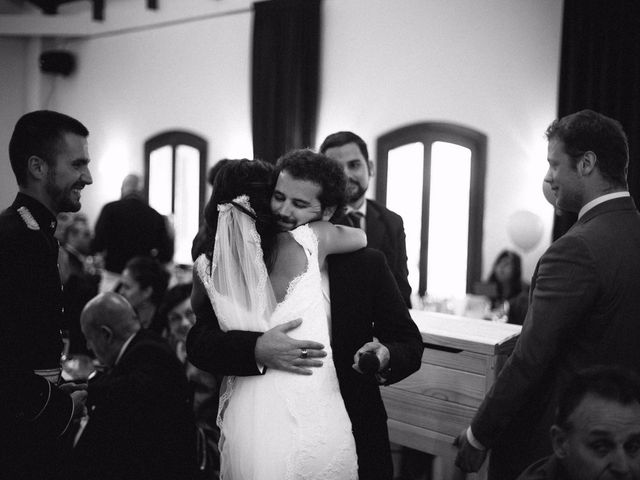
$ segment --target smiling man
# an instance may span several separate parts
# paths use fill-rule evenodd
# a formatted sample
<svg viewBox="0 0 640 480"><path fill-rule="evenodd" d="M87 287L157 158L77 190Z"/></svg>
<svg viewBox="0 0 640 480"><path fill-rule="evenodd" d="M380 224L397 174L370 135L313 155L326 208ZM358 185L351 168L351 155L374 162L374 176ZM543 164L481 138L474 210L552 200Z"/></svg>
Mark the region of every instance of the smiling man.
<svg viewBox="0 0 640 480"><path fill-rule="evenodd" d="M388 480L394 476L387 427L386 413L378 386L394 383L408 376L419 368L423 349L422 338L408 311L382 253L373 249L364 248L354 252L329 255L327 271L321 272L324 301L330 330L332 354L341 394L350 419L358 458L358 479L363 480ZM305 319L294 319L264 332L238 331L222 331L209 302L197 301L197 293L191 298L197 320L187 339L187 349L190 361L202 370L225 375L259 375L270 369L286 371L299 375L310 375L322 366L322 360L327 354L323 345L310 339L300 340L288 334ZM323 155L307 150L296 150L283 155L276 167L278 177L271 201L271 209L280 230L289 231L300 225L321 219L328 220L344 203L344 173L336 162ZM374 352L380 362L376 375L364 375L356 364L364 351Z"/></svg>
<svg viewBox="0 0 640 480"><path fill-rule="evenodd" d="M531 463L551 453L552 448L547 433L552 424L559 389L580 369L596 364L624 365L638 371L637 350L640 340L640 217L627 189L628 146L626 136L619 122L590 110L584 110L554 121L547 130L549 167L545 180L555 192L557 207L578 213L578 221L566 234L554 242L539 260L532 279L529 307L520 337L512 354L467 429L456 439L460 449L455 463L465 471L478 471L490 449L489 477L493 479L508 480L515 478Z"/></svg>
<svg viewBox="0 0 640 480"><path fill-rule="evenodd" d="M17 180L19 191L12 205L0 214L0 386L0 471L8 478L53 478L64 477L59 454L59 437L65 432L72 418L82 416L86 392L71 384L59 385L60 375L62 304L61 282L58 270L58 243L54 236L57 213L80 210L81 190L91 183L87 137L89 132L80 122L66 115L50 111L36 111L23 115L16 124L9 146L10 162Z"/></svg>

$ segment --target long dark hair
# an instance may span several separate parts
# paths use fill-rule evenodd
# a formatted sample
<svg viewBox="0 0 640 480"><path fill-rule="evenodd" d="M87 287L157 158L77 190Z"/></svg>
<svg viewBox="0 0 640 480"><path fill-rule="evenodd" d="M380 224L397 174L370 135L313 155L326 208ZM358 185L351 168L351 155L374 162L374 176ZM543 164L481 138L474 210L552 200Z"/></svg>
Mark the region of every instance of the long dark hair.
<svg viewBox="0 0 640 480"><path fill-rule="evenodd" d="M165 331L169 329L169 324L168 315L170 311L190 297L192 289L192 282L177 284L168 289L165 294L162 302L158 308L157 312L149 329L161 334Z"/></svg>
<svg viewBox="0 0 640 480"><path fill-rule="evenodd" d="M211 197L204 210L204 216L207 227L207 242L205 254L210 261L212 257L218 218L218 205L232 202L237 197L241 195L248 195L251 207L255 211L256 229L261 238L261 244L266 265L269 269L273 262L274 245L277 232L272 217L270 202L275 180L275 170L273 165L264 161L243 159L229 162L222 167L215 177Z"/></svg>
<svg viewBox="0 0 640 480"><path fill-rule="evenodd" d="M148 256L137 256L130 259L125 265L124 269L129 271L132 278L139 283L141 290L151 286L153 292L150 297L150 299L154 306L158 307L162 300L166 292L170 278L170 274L165 267L160 264L155 258Z"/></svg>
<svg viewBox="0 0 640 480"><path fill-rule="evenodd" d="M512 265L512 273L511 277L508 281L508 292L509 298L515 297L517 295L521 292L523 287L521 278L522 274L521 257L515 252L508 250L503 250L497 257L493 265L488 281L495 284L497 289L496 298L491 300L509 300L506 298L507 292L502 283L498 281L496 274L497 265L505 258L510 258Z"/></svg>

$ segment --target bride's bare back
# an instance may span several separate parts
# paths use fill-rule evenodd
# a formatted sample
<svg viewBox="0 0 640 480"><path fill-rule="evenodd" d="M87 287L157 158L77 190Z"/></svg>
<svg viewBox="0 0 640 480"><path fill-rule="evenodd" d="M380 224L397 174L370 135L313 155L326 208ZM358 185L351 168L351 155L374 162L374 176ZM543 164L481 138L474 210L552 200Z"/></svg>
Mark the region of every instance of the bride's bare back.
<svg viewBox="0 0 640 480"><path fill-rule="evenodd" d="M283 232L278 234L276 241L275 254L275 260L270 272L269 276L277 303L282 302L285 298L291 282L307 270L307 258L301 245L295 241L290 232ZM334 225L325 221L316 221L309 224L318 239L318 260L321 271L327 255L337 253L344 253L357 250L366 246L366 234L360 229L338 225Z"/></svg>

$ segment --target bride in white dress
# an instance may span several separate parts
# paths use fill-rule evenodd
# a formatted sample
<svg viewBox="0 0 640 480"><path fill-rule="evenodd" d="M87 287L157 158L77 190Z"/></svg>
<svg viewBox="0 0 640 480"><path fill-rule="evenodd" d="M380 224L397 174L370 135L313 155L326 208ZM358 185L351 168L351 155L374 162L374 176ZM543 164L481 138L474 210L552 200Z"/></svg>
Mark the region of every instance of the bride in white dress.
<svg viewBox="0 0 640 480"><path fill-rule="evenodd" d="M313 369L313 375L301 375L275 369L267 369L263 376L229 377L220 401L219 425L221 429L221 480L287 480L291 479L338 480L357 479L357 457L349 419L340 393L331 351L327 306L322 289L320 272L327 254L356 250L365 246L366 237L363 231L322 221L300 226L290 232L270 233L268 227L259 234L256 228L256 211L264 210L267 196L255 195L256 176L266 175L270 169L261 161L237 161L223 167L245 173L233 176L229 170L222 178L242 178L253 182L251 198L243 194L232 199L219 190L234 188L217 181L213 197L227 199L227 203L218 204L218 220L212 258L202 255L196 260L195 271L205 288L223 331L236 330L263 331L297 318L303 319L300 326L288 333L292 338L313 340L325 345L326 356L321 367ZM262 244L271 251L268 268L263 259Z"/></svg>

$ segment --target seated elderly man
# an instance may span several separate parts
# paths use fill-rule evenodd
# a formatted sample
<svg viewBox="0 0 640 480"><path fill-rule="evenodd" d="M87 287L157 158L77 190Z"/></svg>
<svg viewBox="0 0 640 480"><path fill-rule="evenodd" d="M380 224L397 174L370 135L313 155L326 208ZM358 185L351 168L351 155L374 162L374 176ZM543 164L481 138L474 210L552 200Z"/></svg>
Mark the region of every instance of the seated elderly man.
<svg viewBox="0 0 640 480"><path fill-rule="evenodd" d="M604 366L582 370L560 396L555 424L550 428L554 454L533 464L519 476L517 480L552 480L640 479L640 379L635 373L618 367Z"/></svg>
<svg viewBox="0 0 640 480"><path fill-rule="evenodd" d="M81 314L81 327L89 347L109 370L88 383L88 423L78 433L73 453L73 479L191 479L196 471L196 438L193 415L190 407L188 387L183 368L168 344L155 333L142 329L133 309L125 298L113 292L104 292L88 302Z"/></svg>

